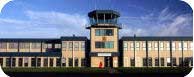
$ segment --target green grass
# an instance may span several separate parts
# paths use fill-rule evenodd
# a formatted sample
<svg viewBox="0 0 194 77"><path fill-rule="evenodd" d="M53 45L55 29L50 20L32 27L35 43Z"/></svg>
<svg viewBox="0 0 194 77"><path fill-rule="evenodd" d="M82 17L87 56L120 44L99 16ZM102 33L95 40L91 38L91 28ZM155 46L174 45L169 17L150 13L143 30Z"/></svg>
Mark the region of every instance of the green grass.
<svg viewBox="0 0 194 77"><path fill-rule="evenodd" d="M114 73L129 74L188 74L192 69L193 68L184 67L186 68L174 67L131 67L127 68L122 67L118 68L114 68ZM68 67L70 68L65 67L63 68L57 67L59 68L3 68L3 71L6 72L15 72L13 73L22 72L50 72L54 73L52 72L61 73L109 73L110 69L111 68L98 69L100 68L92 68L86 67L82 68L74 67L76 68Z"/></svg>

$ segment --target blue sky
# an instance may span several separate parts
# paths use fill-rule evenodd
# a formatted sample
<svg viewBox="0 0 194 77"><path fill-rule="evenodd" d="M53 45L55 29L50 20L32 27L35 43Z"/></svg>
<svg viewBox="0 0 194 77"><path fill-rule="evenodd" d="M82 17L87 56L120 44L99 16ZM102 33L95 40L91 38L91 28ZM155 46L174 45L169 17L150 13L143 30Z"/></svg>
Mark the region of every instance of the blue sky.
<svg viewBox="0 0 194 77"><path fill-rule="evenodd" d="M85 25L89 23L87 13L93 10L98 9L105 9L114 10L120 12L121 16L118 21L123 24L123 29L120 30L120 36L132 36L135 34L138 36L193 36L192 12L193 12L189 5L185 3L178 0L15 0L10 2L2 9L2 13L0 15L0 38L58 38L61 36L70 36L74 34L78 36L89 36L89 30L85 30Z"/></svg>

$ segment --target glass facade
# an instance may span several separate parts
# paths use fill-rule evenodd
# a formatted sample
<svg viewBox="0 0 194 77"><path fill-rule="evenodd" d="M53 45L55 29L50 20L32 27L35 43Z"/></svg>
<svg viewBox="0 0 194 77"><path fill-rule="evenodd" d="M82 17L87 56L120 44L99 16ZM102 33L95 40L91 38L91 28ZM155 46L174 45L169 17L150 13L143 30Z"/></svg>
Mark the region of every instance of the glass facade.
<svg viewBox="0 0 194 77"><path fill-rule="evenodd" d="M112 41L109 41L105 42L95 42L95 48L114 48L114 42Z"/></svg>
<svg viewBox="0 0 194 77"><path fill-rule="evenodd" d="M95 35L98 36L113 36L113 29L95 29Z"/></svg>

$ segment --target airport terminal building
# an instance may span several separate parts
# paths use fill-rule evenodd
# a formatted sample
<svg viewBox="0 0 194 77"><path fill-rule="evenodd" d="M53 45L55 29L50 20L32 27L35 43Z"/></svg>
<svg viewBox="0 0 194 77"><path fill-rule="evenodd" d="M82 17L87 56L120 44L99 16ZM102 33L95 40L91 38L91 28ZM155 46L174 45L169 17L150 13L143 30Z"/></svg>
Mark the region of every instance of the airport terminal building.
<svg viewBox="0 0 194 77"><path fill-rule="evenodd" d="M192 67L193 63L193 37L174 37L168 36L170 37L154 36L143 36L145 37L137 36L124 36L119 39L119 30L122 30L122 25L118 23L118 19L121 15L117 12L112 10L95 10L88 13L88 16L90 21L90 25L85 28L90 30L90 39L86 37L82 36L63 36L59 38L0 38L0 65L3 67L13 67L11 68L18 67L100 67L98 66L107 67Z"/></svg>

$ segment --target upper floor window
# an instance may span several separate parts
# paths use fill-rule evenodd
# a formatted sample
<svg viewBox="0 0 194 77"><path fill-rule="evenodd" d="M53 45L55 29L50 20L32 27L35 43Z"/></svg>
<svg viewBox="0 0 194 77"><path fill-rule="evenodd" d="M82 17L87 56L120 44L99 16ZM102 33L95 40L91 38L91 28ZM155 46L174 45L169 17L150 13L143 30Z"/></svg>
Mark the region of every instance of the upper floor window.
<svg viewBox="0 0 194 77"><path fill-rule="evenodd" d="M177 48L174 46L176 46L175 42L172 42L172 49L173 51Z"/></svg>
<svg viewBox="0 0 194 77"><path fill-rule="evenodd" d="M74 50L77 51L79 50L79 42L75 42L74 46Z"/></svg>
<svg viewBox="0 0 194 77"><path fill-rule="evenodd" d="M132 41L130 44L130 50L134 50L134 43Z"/></svg>
<svg viewBox="0 0 194 77"><path fill-rule="evenodd" d="M18 48L18 43L9 43L9 47L10 49L14 49Z"/></svg>
<svg viewBox="0 0 194 77"><path fill-rule="evenodd" d="M30 47L30 43L19 43L19 47L23 49L25 48L29 48Z"/></svg>
<svg viewBox="0 0 194 77"><path fill-rule="evenodd" d="M178 49L181 50L182 50L182 45L180 41L178 44Z"/></svg>
<svg viewBox="0 0 194 77"><path fill-rule="evenodd" d="M188 42L184 42L183 45L183 50L187 50L187 46L188 48L187 43Z"/></svg>
<svg viewBox="0 0 194 77"><path fill-rule="evenodd" d="M124 50L128 50L128 43L126 42L124 42Z"/></svg>
<svg viewBox="0 0 194 77"><path fill-rule="evenodd" d="M98 36L113 36L113 29L96 29L95 31L95 35Z"/></svg>
<svg viewBox="0 0 194 77"><path fill-rule="evenodd" d="M62 49L66 51L67 49L67 42L63 42L62 45Z"/></svg>
<svg viewBox="0 0 194 77"><path fill-rule="evenodd" d="M69 42L69 46L68 44L69 48L68 48L71 52L73 49L73 42Z"/></svg>
<svg viewBox="0 0 194 77"><path fill-rule="evenodd" d="M61 48L61 44L55 44L55 48Z"/></svg>
<svg viewBox="0 0 194 77"><path fill-rule="evenodd" d="M193 50L193 42L190 42L190 50Z"/></svg>
<svg viewBox="0 0 194 77"><path fill-rule="evenodd" d="M148 44L148 50L150 51L152 47L152 45L150 41Z"/></svg>
<svg viewBox="0 0 194 77"><path fill-rule="evenodd" d="M41 48L41 43L32 43L31 46L32 49Z"/></svg>
<svg viewBox="0 0 194 77"><path fill-rule="evenodd" d="M7 47L7 43L3 42L0 42L0 48L2 49L6 49Z"/></svg>
<svg viewBox="0 0 194 77"><path fill-rule="evenodd" d="M154 49L157 50L158 50L158 43L156 41L154 44Z"/></svg>
<svg viewBox="0 0 194 77"><path fill-rule="evenodd" d="M170 43L168 42L166 42L166 47L169 52L170 49Z"/></svg>
<svg viewBox="0 0 194 77"><path fill-rule="evenodd" d="M81 42L81 50L84 51L85 51L85 42Z"/></svg>
<svg viewBox="0 0 194 77"><path fill-rule="evenodd" d="M136 50L140 50L140 42L136 42Z"/></svg>
<svg viewBox="0 0 194 77"><path fill-rule="evenodd" d="M95 48L114 48L114 42L112 41L109 41L105 42L95 42Z"/></svg>
<svg viewBox="0 0 194 77"><path fill-rule="evenodd" d="M160 42L160 50L164 50L164 43L162 42Z"/></svg>
<svg viewBox="0 0 194 77"><path fill-rule="evenodd" d="M146 42L143 42L143 50L146 50Z"/></svg>

